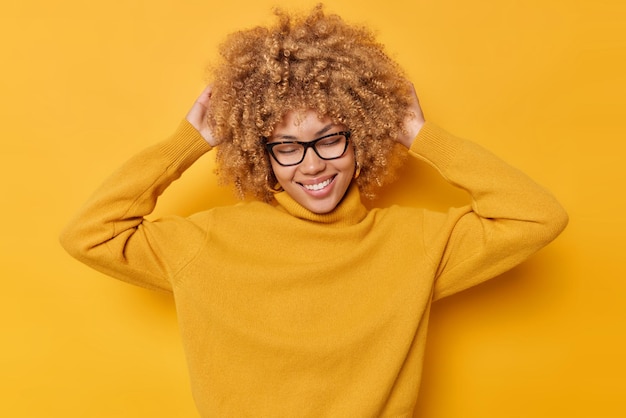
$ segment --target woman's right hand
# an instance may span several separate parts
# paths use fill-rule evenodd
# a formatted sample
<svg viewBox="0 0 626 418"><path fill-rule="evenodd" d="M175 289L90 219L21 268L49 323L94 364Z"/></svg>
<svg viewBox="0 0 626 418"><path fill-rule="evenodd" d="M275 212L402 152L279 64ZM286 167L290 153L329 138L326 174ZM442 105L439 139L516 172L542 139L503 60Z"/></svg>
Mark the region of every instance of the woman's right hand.
<svg viewBox="0 0 626 418"><path fill-rule="evenodd" d="M218 140L214 137L208 122L207 116L208 114L211 100L212 90L212 85L208 85L197 99L187 114L186 119L213 148L218 144Z"/></svg>

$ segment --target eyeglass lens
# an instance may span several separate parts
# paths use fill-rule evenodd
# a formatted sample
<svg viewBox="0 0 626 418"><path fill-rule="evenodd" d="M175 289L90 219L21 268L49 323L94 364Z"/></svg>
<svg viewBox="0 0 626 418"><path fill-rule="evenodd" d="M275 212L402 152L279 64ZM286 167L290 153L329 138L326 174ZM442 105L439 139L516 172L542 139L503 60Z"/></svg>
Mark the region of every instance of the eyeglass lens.
<svg viewBox="0 0 626 418"><path fill-rule="evenodd" d="M303 159L308 148L313 148L319 157L327 160L339 158L343 155L347 147L347 135L341 131L340 133L332 134L308 143L296 142L290 142L280 143L272 145L272 151L273 155L280 164L285 165L292 165L299 164Z"/></svg>

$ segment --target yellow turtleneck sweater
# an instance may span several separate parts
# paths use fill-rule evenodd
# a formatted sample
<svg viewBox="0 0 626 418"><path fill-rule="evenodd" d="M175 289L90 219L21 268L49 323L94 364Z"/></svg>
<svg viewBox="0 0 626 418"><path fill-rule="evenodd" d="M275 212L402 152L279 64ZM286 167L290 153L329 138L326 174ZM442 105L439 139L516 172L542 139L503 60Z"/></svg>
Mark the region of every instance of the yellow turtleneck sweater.
<svg viewBox="0 0 626 418"><path fill-rule="evenodd" d="M470 192L472 205L442 213L396 206L368 211L361 203L358 190L352 186L336 210L323 216L309 212L284 193L276 195L276 205L252 202L207 210L187 218L172 216L152 222L143 218L151 213L161 192L210 147L188 123L184 122L173 137L133 157L100 187L61 235L62 245L77 259L109 275L137 285L173 292L196 404L202 417L410 417L417 398L431 301L459 291L497 275L519 263L556 237L567 224L567 214L552 196L520 172L473 143L461 140L427 122L409 152L434 166L449 182Z"/></svg>

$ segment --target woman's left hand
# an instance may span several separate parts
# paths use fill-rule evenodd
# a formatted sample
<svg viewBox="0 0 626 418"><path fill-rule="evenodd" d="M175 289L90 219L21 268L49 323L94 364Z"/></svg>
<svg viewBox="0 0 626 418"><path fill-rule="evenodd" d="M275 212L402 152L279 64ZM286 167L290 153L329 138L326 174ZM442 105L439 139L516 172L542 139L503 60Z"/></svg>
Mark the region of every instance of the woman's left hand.
<svg viewBox="0 0 626 418"><path fill-rule="evenodd" d="M404 121L403 131L402 132L397 139L397 142L403 144L406 148L410 148L412 144L425 122L424 115L419 103L419 100L414 87L412 83L409 83L411 95L411 102L408 108L408 114Z"/></svg>

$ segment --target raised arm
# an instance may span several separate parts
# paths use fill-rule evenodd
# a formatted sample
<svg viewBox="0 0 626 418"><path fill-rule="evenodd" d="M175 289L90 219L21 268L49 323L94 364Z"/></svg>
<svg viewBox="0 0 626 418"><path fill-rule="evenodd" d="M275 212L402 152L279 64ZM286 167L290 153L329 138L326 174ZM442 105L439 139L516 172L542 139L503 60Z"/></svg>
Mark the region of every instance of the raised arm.
<svg viewBox="0 0 626 418"><path fill-rule="evenodd" d="M537 184L522 172L512 167L488 151L474 143L456 137L432 124L425 122L416 96L413 111L418 122L407 120L407 136L398 140L410 148L411 154L433 166L450 183L467 191L473 200L470 206L451 210L447 215L429 214L424 220L425 245L431 249L430 256L438 266L434 298L439 298L452 294L491 278L515 266L557 237L567 224L568 215L552 194ZM418 133L411 141L410 136L418 128Z"/></svg>
<svg viewBox="0 0 626 418"><path fill-rule="evenodd" d="M153 211L161 193L202 155L211 149L210 142L216 143L206 128L203 133L202 119L206 119L207 103L211 91L207 88L195 103L187 117L169 139L148 148L130 159L103 183L64 229L60 238L61 244L69 253L80 261L104 273L128 282L150 288L172 290L168 278L185 261L184 257L168 260L168 250L163 247L175 242L182 236L188 237L176 244L183 248L192 245L194 235L200 234L200 229L190 221L175 217L170 217L151 223L144 218ZM194 248L189 248L190 255Z"/></svg>

